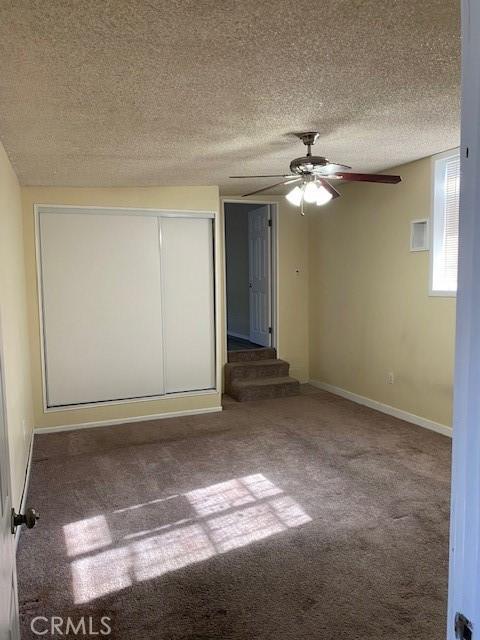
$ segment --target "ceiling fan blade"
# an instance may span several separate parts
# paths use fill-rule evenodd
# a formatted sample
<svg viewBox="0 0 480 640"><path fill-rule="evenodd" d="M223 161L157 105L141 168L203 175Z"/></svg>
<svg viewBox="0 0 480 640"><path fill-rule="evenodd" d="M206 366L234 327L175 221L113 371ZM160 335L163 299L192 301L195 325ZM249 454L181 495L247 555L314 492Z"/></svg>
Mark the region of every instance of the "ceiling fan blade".
<svg viewBox="0 0 480 640"><path fill-rule="evenodd" d="M257 194L271 189L278 186L283 185L287 185L292 184L301 180L301 178L299 177L292 180L288 180L276 183L260 189L242 195L242 197L245 197Z"/></svg>
<svg viewBox="0 0 480 640"><path fill-rule="evenodd" d="M322 169L322 174L329 174L338 172L347 171L351 169L351 167L347 165L345 165L334 163L328 162L327 164L320 168Z"/></svg>
<svg viewBox="0 0 480 640"><path fill-rule="evenodd" d="M360 181L393 184L401 182L401 177L396 175L376 174L349 173L341 172L337 172L329 175L329 178L333 178L342 179L346 181Z"/></svg>
<svg viewBox="0 0 480 640"><path fill-rule="evenodd" d="M332 195L332 199L336 198L341 196L341 194L326 180L322 178L318 178L319 181L326 190Z"/></svg>
<svg viewBox="0 0 480 640"><path fill-rule="evenodd" d="M275 174L271 175L266 175L234 176L229 176L229 178L237 179L254 178L283 178L296 177L295 174Z"/></svg>

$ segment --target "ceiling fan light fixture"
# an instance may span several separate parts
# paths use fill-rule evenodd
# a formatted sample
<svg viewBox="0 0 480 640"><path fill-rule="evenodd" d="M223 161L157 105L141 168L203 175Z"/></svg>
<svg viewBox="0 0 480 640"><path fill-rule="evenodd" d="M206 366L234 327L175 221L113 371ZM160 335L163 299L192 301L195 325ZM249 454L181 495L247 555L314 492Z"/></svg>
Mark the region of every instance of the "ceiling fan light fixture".
<svg viewBox="0 0 480 640"><path fill-rule="evenodd" d="M292 205L296 206L300 206L303 196L303 188L299 187L300 186L295 186L285 197Z"/></svg>
<svg viewBox="0 0 480 640"><path fill-rule="evenodd" d="M316 203L317 206L321 206L326 204L333 198L332 193L329 192L323 185L319 185L317 190Z"/></svg>
<svg viewBox="0 0 480 640"><path fill-rule="evenodd" d="M301 157L295 158L290 162L290 173L249 176L229 176L233 178L284 178L279 182L263 187L242 195L242 198L265 192L276 187L287 185L289 186L295 182L301 182L300 186L295 187L285 196L292 205L301 207L301 213L304 214L304 202L321 206L326 204L331 200L341 195L329 181L339 179L350 182L368 182L390 184L395 184L401 181L401 177L397 175L353 173L350 166L332 162L323 156L312 155L311 148L319 136L319 132L309 131L296 134L307 148L307 154Z"/></svg>
<svg viewBox="0 0 480 640"><path fill-rule="evenodd" d="M314 203L317 199L317 195L319 188L315 181L308 181L305 187L304 194L304 198L307 203Z"/></svg>

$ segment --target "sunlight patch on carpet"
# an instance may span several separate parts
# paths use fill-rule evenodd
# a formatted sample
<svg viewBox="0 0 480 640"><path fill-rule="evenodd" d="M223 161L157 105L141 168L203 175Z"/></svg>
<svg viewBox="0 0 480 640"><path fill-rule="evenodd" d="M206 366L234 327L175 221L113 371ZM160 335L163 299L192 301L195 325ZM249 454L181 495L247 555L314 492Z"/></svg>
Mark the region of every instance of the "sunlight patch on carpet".
<svg viewBox="0 0 480 640"><path fill-rule="evenodd" d="M114 511L110 516L115 527L109 527L107 514L64 525L65 540L68 556L76 556L71 566L74 604L82 604L128 587L134 583L154 579L165 574L247 545L310 522L311 518L294 499L260 473L240 478L236 478L185 493L143 503ZM116 531L119 526L118 514L134 510L139 511L134 520L120 520L126 528L141 525L141 509L151 509L155 504L159 506L167 501L179 501L179 509L184 509L184 503L190 505L190 517L174 520L147 529ZM158 511L159 523L166 513ZM98 552L103 546L109 548Z"/></svg>
<svg viewBox="0 0 480 640"><path fill-rule="evenodd" d="M109 546L112 542L110 531L105 515L101 515L68 524L63 527L66 546L68 556L75 556L93 551L100 548Z"/></svg>

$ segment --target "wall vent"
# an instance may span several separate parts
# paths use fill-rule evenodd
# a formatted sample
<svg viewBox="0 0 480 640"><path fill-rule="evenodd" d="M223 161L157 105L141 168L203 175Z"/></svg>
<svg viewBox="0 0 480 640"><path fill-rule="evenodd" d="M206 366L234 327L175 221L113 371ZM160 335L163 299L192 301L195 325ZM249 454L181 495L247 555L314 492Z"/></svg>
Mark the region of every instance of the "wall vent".
<svg viewBox="0 0 480 640"><path fill-rule="evenodd" d="M410 251L425 251L429 249L428 219L424 219L420 220L415 220L411 221L410 246Z"/></svg>

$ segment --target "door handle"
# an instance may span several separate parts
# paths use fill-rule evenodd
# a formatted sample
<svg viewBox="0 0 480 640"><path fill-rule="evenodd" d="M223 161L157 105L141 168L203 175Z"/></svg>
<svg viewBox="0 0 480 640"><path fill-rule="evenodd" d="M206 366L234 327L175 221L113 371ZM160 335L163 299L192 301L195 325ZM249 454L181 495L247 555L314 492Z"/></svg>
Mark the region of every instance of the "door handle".
<svg viewBox="0 0 480 640"><path fill-rule="evenodd" d="M249 288L252 289L253 287L252 283L250 281L249 283Z"/></svg>
<svg viewBox="0 0 480 640"><path fill-rule="evenodd" d="M12 508L11 513L11 533L14 534L17 527L23 525L23 524L29 529L33 528L40 516L36 510L32 508L27 508L24 514L17 514L14 508Z"/></svg>

